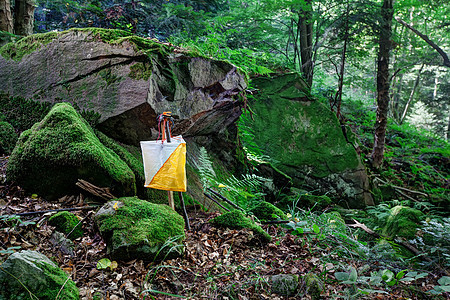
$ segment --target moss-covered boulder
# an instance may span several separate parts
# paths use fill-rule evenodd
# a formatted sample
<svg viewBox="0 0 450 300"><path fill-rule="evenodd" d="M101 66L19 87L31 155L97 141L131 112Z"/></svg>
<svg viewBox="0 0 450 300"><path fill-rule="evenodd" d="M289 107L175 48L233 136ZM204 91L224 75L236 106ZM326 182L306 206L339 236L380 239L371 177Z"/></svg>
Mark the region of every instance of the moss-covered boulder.
<svg viewBox="0 0 450 300"><path fill-rule="evenodd" d="M232 211L225 213L210 220L211 223L215 225L220 227L224 227L236 229L240 229L247 228L251 230L258 236L261 241L266 242L270 242L272 237L266 232L252 220L246 217L242 211L238 210L232 210Z"/></svg>
<svg viewBox="0 0 450 300"><path fill-rule="evenodd" d="M101 208L95 215L95 220L102 236L106 240L108 254L114 259L127 260L136 259L134 258L150 261L176 257L183 253L183 246L181 243L184 239L184 219L168 206L152 203L133 197L125 197L110 201Z"/></svg>
<svg viewBox="0 0 450 300"><path fill-rule="evenodd" d="M267 221L282 220L287 220L287 215L281 210L274 205L265 201L262 201L250 210L257 217L259 221L263 222Z"/></svg>
<svg viewBox="0 0 450 300"><path fill-rule="evenodd" d="M76 215L67 211L61 211L54 215L49 218L48 224L55 227L57 231L65 234L69 239L73 240L78 238L82 236L83 234L82 224Z"/></svg>
<svg viewBox="0 0 450 300"><path fill-rule="evenodd" d="M10 255L6 261L0 267L0 299L10 300L23 299L31 299L52 300L56 299L58 294L58 299L74 300L79 299L79 292L75 284L64 271L59 268L49 259L44 255L35 251L24 250Z"/></svg>
<svg viewBox="0 0 450 300"><path fill-rule="evenodd" d="M7 155L11 153L18 139L18 137L13 127L10 123L4 121L0 121L0 155L3 154L7 154Z"/></svg>
<svg viewBox="0 0 450 300"><path fill-rule="evenodd" d="M271 277L271 292L277 294L288 297L295 295L299 286L299 278L297 275L291 274L278 274L280 275L275 275Z"/></svg>
<svg viewBox="0 0 450 300"><path fill-rule="evenodd" d="M424 214L420 211L416 209L405 206L400 206L400 205L392 208L388 217L387 217L385 225L382 230L382 234L393 238L398 236L399 237L403 237L407 239L412 239L416 236L417 229L420 225L420 222L424 219Z"/></svg>
<svg viewBox="0 0 450 300"><path fill-rule="evenodd" d="M253 136L248 140L243 136L244 147L247 143L255 149L255 143L263 155L268 155L278 169L292 178L293 186L329 195L337 200L345 200L350 206L359 207L373 203L370 195L367 175L353 146L353 142L344 133L335 114L328 108L310 95L301 78L295 74L287 74L268 78L263 77L255 78L251 83L259 90L251 103L253 118L243 118L242 128L251 128Z"/></svg>
<svg viewBox="0 0 450 300"><path fill-rule="evenodd" d="M20 137L8 163L7 170L7 179L17 183L30 192L37 193L51 200L63 195L77 192L75 184L79 178L101 187L111 187L113 194L117 196L136 195L135 176L126 163L113 151L102 144L94 133L92 129L69 103L59 103L54 105L51 110L41 122L37 123L30 129L23 132Z"/></svg>
<svg viewBox="0 0 450 300"><path fill-rule="evenodd" d="M306 293L310 296L312 300L315 300L322 299L320 295L324 290L324 285L321 279L316 275L312 273L307 273L302 279L304 283L306 291Z"/></svg>

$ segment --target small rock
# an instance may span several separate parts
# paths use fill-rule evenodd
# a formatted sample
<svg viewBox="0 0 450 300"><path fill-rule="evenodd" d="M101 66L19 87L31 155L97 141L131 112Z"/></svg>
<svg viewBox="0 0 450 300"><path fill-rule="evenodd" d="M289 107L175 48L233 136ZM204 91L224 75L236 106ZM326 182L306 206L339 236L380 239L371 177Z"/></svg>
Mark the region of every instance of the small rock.
<svg viewBox="0 0 450 300"><path fill-rule="evenodd" d="M304 281L306 286L306 293L309 294L312 300L320 299L321 298L320 294L321 294L324 288L322 281L318 278L318 276L312 273L307 273L303 278Z"/></svg>
<svg viewBox="0 0 450 300"><path fill-rule="evenodd" d="M280 275L275 275L271 277L272 288L271 286L272 293L275 293L280 295L291 296L295 294L298 288L299 284L299 278L297 275L291 274L278 274Z"/></svg>

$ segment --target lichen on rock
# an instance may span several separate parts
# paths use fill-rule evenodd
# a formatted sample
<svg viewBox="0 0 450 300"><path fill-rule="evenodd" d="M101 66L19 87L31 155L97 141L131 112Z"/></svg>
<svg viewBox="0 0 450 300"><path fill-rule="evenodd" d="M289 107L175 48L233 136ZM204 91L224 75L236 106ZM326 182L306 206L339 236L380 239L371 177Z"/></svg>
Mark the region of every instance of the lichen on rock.
<svg viewBox="0 0 450 300"><path fill-rule="evenodd" d="M77 193L75 184L78 179L83 179L101 187L111 187L113 194L119 196L136 194L135 177L132 171L122 159L113 151L102 144L89 126L74 109L69 103L57 103L41 122L37 123L30 129L23 132L20 137L16 147L10 157L7 169L7 180L16 182L29 191L44 196L51 200L72 192Z"/></svg>
<svg viewBox="0 0 450 300"><path fill-rule="evenodd" d="M232 210L214 218L210 222L215 225L221 227L226 227L230 228L239 229L247 228L251 230L264 242L270 242L272 237L266 232L252 220L246 217L242 211L238 210Z"/></svg>
<svg viewBox="0 0 450 300"><path fill-rule="evenodd" d="M95 220L102 235L107 243L107 250L113 259L142 259L148 261L159 260L179 256L183 251L183 246L181 243L185 237L184 230L184 219L167 205L156 204L141 200L136 197L125 197L113 200L104 205L95 216Z"/></svg>

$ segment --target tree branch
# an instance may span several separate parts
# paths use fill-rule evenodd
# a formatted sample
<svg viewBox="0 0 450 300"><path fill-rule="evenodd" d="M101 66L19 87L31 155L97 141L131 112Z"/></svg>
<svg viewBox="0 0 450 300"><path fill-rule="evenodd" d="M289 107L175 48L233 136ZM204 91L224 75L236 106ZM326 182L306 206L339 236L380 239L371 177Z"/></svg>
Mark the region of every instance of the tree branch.
<svg viewBox="0 0 450 300"><path fill-rule="evenodd" d="M412 31L421 38L428 44L437 51L444 60L443 65L447 67L450 67L450 60L448 56L441 48L428 38L428 36L423 34L413 27L405 22L398 16L394 18L398 21L398 22Z"/></svg>

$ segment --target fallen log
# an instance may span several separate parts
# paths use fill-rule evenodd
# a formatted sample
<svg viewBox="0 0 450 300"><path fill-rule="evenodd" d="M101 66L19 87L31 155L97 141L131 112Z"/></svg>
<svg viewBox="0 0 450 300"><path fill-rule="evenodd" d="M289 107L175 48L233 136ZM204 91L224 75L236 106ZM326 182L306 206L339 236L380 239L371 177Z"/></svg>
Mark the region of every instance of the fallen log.
<svg viewBox="0 0 450 300"><path fill-rule="evenodd" d="M82 179L78 179L78 182L75 184L82 189L90 193L95 196L107 201L117 198L117 197L112 194L111 193L109 188L101 188L94 185Z"/></svg>

